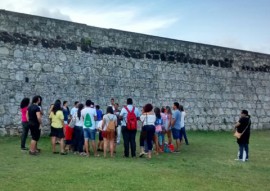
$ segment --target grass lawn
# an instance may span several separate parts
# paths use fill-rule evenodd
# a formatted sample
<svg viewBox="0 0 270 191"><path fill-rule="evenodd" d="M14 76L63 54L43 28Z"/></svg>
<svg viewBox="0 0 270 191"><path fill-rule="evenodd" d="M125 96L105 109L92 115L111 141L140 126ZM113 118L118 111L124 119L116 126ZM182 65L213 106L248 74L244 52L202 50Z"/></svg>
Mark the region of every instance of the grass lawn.
<svg viewBox="0 0 270 191"><path fill-rule="evenodd" d="M29 156L27 152L23 152L19 149L20 141L18 137L0 137L0 190L5 191L14 190L18 191L45 190L57 191L74 190L78 191L87 190L95 191L96 190L121 190L125 191L160 190L176 191L185 190L227 190L231 191L236 190L253 190L260 191L270 190L270 151L269 147L270 143L270 131L260 131L256 132L252 132L250 143L250 158L249 162L241 162L235 161L238 147L231 133L225 132L187 132L190 142L190 146L182 145L182 152L178 154L162 154L158 156L153 156L153 160L148 160L144 158L130 159L122 159L123 145L118 146L116 158L96 158L92 157L88 158L70 154L66 156L54 155L51 152L50 141L48 137L42 137L38 145L42 150L41 156ZM138 145L136 150L139 151Z"/></svg>

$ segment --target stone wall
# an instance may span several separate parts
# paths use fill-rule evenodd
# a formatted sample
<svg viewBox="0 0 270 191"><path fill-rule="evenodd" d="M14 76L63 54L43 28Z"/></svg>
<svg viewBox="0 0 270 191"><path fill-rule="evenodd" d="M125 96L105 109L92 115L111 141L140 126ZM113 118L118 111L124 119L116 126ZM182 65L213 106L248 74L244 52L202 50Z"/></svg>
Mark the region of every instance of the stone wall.
<svg viewBox="0 0 270 191"><path fill-rule="evenodd" d="M49 133L47 114L49 105L57 99L66 100L71 104L77 100L84 102L89 98L104 109L109 104L110 98L114 97L121 106L125 104L126 98L130 97L134 98L135 105L141 108L146 103L151 102L156 106L172 105L173 101L178 101L184 105L187 111L186 128L194 130L231 130L234 123L238 118L241 109L248 109L252 117L253 129L269 128L270 116L268 112L270 108L270 55L219 47L158 37L110 29L97 28L81 24L0 10L0 134L17 135L21 130L19 105L22 97L31 97L37 94L43 96L44 120L43 133Z"/></svg>

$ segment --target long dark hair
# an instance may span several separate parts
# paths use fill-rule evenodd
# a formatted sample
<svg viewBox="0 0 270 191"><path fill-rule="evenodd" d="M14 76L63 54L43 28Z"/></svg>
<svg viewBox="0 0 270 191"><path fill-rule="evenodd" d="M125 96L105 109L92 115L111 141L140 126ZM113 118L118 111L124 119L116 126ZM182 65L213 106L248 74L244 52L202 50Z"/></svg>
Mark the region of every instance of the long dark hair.
<svg viewBox="0 0 270 191"><path fill-rule="evenodd" d="M184 109L183 105L181 105L180 104L179 109L182 113L184 110Z"/></svg>
<svg viewBox="0 0 270 191"><path fill-rule="evenodd" d="M54 104L54 106L52 110L56 116L56 112L60 110L62 110L61 107L61 102L60 104L57 100Z"/></svg>
<svg viewBox="0 0 270 191"><path fill-rule="evenodd" d="M109 114L109 113L111 114L115 113L113 111L113 108L110 106L108 106L107 109L106 113Z"/></svg>
<svg viewBox="0 0 270 191"><path fill-rule="evenodd" d="M20 108L22 109L28 106L30 102L30 99L28 98L23 98L23 99L20 104Z"/></svg>
<svg viewBox="0 0 270 191"><path fill-rule="evenodd" d="M168 106L166 106L166 110L168 114L172 114L171 108Z"/></svg>
<svg viewBox="0 0 270 191"><path fill-rule="evenodd" d="M156 117L156 118L160 119L161 117L161 113L160 108L156 107L154 110Z"/></svg>
<svg viewBox="0 0 270 191"><path fill-rule="evenodd" d="M81 102L78 106L77 117L78 115L79 121L81 117L81 111L84 107L84 106Z"/></svg>
<svg viewBox="0 0 270 191"><path fill-rule="evenodd" d="M42 107L42 98L39 94L38 97L40 98L40 102L39 102L38 106Z"/></svg>

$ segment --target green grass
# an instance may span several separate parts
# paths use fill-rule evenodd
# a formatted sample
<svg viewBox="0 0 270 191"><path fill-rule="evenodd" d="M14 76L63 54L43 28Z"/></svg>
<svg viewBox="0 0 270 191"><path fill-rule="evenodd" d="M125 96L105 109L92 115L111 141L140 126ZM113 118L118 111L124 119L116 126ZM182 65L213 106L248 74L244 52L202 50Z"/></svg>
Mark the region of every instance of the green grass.
<svg viewBox="0 0 270 191"><path fill-rule="evenodd" d="M238 147L231 133L223 132L188 132L190 142L190 146L182 145L182 150L180 154L162 154L158 156L154 156L150 161L144 158L130 159L126 159L122 158L123 145L118 146L116 158L85 158L71 154L67 156L52 155L49 138L45 137L41 138L39 145L42 150L41 156L30 156L25 152L20 151L19 146L20 141L18 137L0 137L0 191L19 190L42 190L60 191L71 190L80 191L85 190L89 190L93 191L98 190L124 190L122 191L161 190L175 191L186 190L238 190L253 190L260 191L269 190L270 172L270 160L269 143L270 131L260 131L256 132L252 132L250 143L250 161L245 163L234 161L236 157Z"/></svg>

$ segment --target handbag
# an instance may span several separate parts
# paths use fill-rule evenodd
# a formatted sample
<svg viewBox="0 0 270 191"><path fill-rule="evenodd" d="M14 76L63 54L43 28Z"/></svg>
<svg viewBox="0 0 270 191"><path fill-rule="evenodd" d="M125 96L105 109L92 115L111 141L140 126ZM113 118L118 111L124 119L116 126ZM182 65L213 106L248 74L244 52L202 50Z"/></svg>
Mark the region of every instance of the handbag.
<svg viewBox="0 0 270 191"><path fill-rule="evenodd" d="M68 127L74 128L76 123L76 116L72 117L68 125L70 126Z"/></svg>
<svg viewBox="0 0 270 191"><path fill-rule="evenodd" d="M237 128L233 136L237 138L238 139L242 138L241 137L244 133L250 124L250 119L248 124L242 133L239 133L237 130Z"/></svg>

